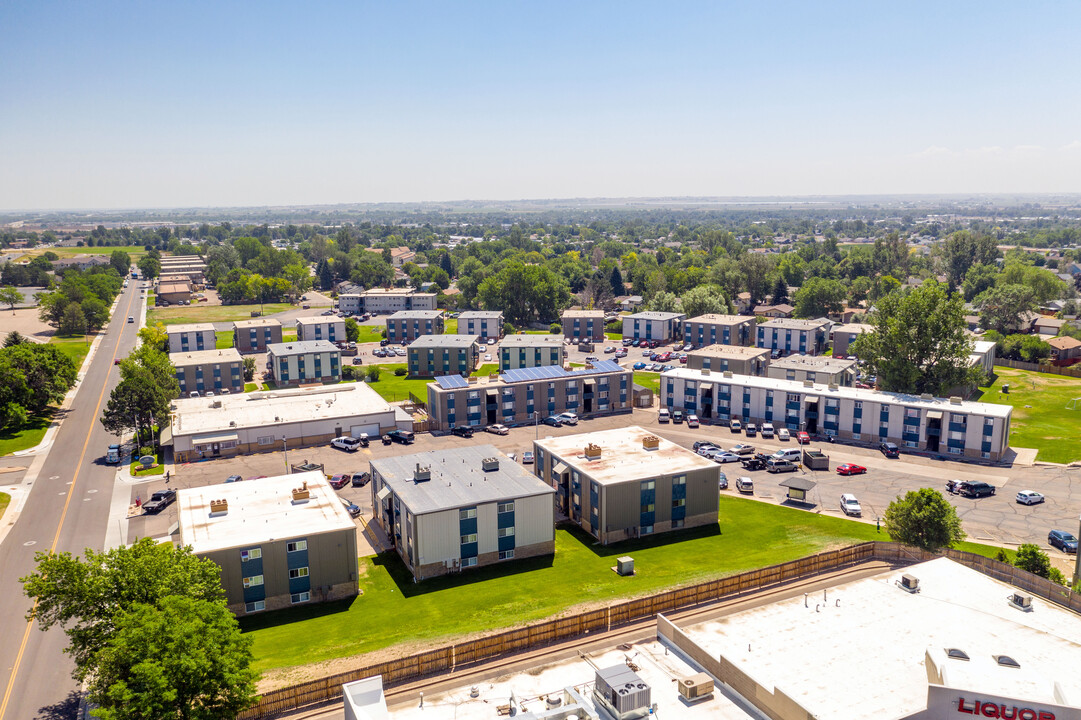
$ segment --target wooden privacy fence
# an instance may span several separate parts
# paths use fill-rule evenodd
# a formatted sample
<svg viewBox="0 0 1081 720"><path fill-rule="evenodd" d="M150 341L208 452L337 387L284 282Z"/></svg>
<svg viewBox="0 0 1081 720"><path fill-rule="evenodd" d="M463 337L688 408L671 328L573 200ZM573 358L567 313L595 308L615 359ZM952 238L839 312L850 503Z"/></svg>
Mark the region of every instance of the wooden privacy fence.
<svg viewBox="0 0 1081 720"><path fill-rule="evenodd" d="M1081 366L1076 365L1068 366L1058 366L1048 363L1032 363L1016 360L1000 358L994 358L994 365L1007 367L1049 374L1072 377L1081 377Z"/></svg>
<svg viewBox="0 0 1081 720"><path fill-rule="evenodd" d="M340 698L342 684L381 674L384 688L595 632L602 632L664 613L689 608L872 560L882 560L897 564L913 564L945 556L955 561L1081 614L1081 596L1064 587L1001 562L971 553L952 550L939 554L892 542L868 542L726 577L619 603L603 608L496 633L455 644L274 690L262 695L256 705L238 716L238 720L252 720L269 717L308 705Z"/></svg>

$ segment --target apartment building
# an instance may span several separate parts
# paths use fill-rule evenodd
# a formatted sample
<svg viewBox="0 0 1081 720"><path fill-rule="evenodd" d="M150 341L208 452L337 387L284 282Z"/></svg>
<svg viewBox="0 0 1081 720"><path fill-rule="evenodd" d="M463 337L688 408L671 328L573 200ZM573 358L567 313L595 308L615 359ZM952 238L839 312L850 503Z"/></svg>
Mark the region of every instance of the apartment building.
<svg viewBox="0 0 1081 720"><path fill-rule="evenodd" d="M416 581L477 567L554 553L554 490L494 447L488 444L453 448L371 460L373 518L384 531Z"/></svg>
<svg viewBox="0 0 1081 720"><path fill-rule="evenodd" d="M327 340L318 340L273 344L267 347L267 367L271 374L271 379L279 386L292 386L311 383L338 383L341 379L340 350Z"/></svg>
<svg viewBox="0 0 1081 720"><path fill-rule="evenodd" d="M410 377L432 377L446 375L470 376L477 366L480 352L476 336L452 335L423 335L407 347L407 360Z"/></svg>
<svg viewBox="0 0 1081 720"><path fill-rule="evenodd" d="M168 340L169 353L187 352L193 350L199 351L216 348L216 333L213 323L192 323L167 326L166 329Z"/></svg>
<svg viewBox="0 0 1081 720"><path fill-rule="evenodd" d="M737 374L764 376L770 364L770 350L762 348L715 344L706 346L687 353L687 367L695 370L730 371Z"/></svg>
<svg viewBox="0 0 1081 720"><path fill-rule="evenodd" d="M234 346L240 353L264 353L269 345L282 342L282 325L278 320L269 318L254 318L249 320L237 321L233 323L233 334Z"/></svg>
<svg viewBox="0 0 1081 720"><path fill-rule="evenodd" d="M503 337L504 315L502 311L464 311L457 317L457 333L472 336L478 336L483 343L490 339L498 339Z"/></svg>
<svg viewBox="0 0 1081 720"><path fill-rule="evenodd" d="M234 348L224 349L195 350L170 354L170 359L176 370L176 377L180 386L180 396L185 397L210 393L218 395L228 393L240 393L244 392L243 358Z"/></svg>
<svg viewBox="0 0 1081 720"><path fill-rule="evenodd" d="M394 313L386 319L386 337L389 343L411 342L422 336L431 335L442 335L444 331L444 320L442 311L436 310L402 310Z"/></svg>
<svg viewBox="0 0 1081 720"><path fill-rule="evenodd" d="M389 314L402 310L436 310L436 293L419 292L414 288L394 288L386 289L376 288L357 293L339 295L339 308L343 313L353 315L366 312L370 313Z"/></svg>
<svg viewBox="0 0 1081 720"><path fill-rule="evenodd" d="M748 346L755 345L755 317L715 314L704 314L688 320L684 323L683 341L697 348L718 344L723 345Z"/></svg>
<svg viewBox="0 0 1081 720"><path fill-rule="evenodd" d="M758 325L757 330L756 346L780 352L781 354L802 353L813 355L821 354L825 351L832 322L824 318L811 320L784 318L777 318Z"/></svg>
<svg viewBox="0 0 1081 720"><path fill-rule="evenodd" d="M686 318L685 314L679 313L651 311L646 311L623 317L623 338L656 340L662 343L666 343L682 339L684 335L683 330L683 322Z"/></svg>
<svg viewBox="0 0 1081 720"><path fill-rule="evenodd" d="M718 523L717 496L720 467L712 461L637 426L603 431L534 440L534 473L556 490L556 506L573 522L604 544L680 529Z"/></svg>
<svg viewBox="0 0 1081 720"><path fill-rule="evenodd" d="M428 384L429 413L433 430L448 430L458 425L476 427L497 424L513 425L538 422L548 416L570 411L582 416L588 416L631 412L633 372L611 361L599 361L578 369L568 370L555 366L508 370L493 378L465 378L455 375L437 377L435 382Z"/></svg>
<svg viewBox="0 0 1081 720"><path fill-rule="evenodd" d="M300 317L296 319L297 341L312 341L325 340L332 343L345 342L347 339L344 319L333 316L313 316L309 317Z"/></svg>
<svg viewBox="0 0 1081 720"><path fill-rule="evenodd" d="M955 456L996 461L1008 450L1012 407L1004 405L965 401L958 397L942 398L883 392L873 390L723 373L719 374L680 368L661 373L661 402L663 407L694 413L704 420L725 423L734 417L746 422L772 422L775 426L869 444L885 441L893 442L902 447L948 457Z"/></svg>
<svg viewBox="0 0 1081 720"><path fill-rule="evenodd" d="M602 343L605 339L605 330L604 313L600 310L565 310L561 316L562 331L565 338L569 338L574 342Z"/></svg>
<svg viewBox="0 0 1081 720"><path fill-rule="evenodd" d="M842 324L834 325L830 333L830 338L832 346L832 354L844 356L854 355L851 346L863 333L873 332L874 326L869 324L859 323L848 323Z"/></svg>
<svg viewBox="0 0 1081 720"><path fill-rule="evenodd" d="M522 368L549 366L562 366L564 362L565 346L561 336L520 334L505 337L498 345L500 371Z"/></svg>
<svg viewBox="0 0 1081 720"><path fill-rule="evenodd" d="M839 359L828 356L790 355L771 362L766 373L767 377L801 382L808 381L827 385L854 386L857 374L857 364L856 360Z"/></svg>

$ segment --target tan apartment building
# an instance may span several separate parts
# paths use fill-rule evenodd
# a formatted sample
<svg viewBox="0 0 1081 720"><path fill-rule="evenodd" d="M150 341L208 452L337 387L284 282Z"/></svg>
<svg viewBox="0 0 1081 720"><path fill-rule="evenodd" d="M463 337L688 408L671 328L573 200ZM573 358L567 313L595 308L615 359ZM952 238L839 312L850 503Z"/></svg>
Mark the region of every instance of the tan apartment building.
<svg viewBox="0 0 1081 720"><path fill-rule="evenodd" d="M313 383L338 383L341 379L340 350L327 340L319 340L272 344L267 347L267 367L275 384L282 387Z"/></svg>
<svg viewBox="0 0 1081 720"><path fill-rule="evenodd" d="M169 353L187 352L193 350L197 351L213 349L216 347L216 331L214 325L210 323L192 323L186 324L171 325L166 327Z"/></svg>
<svg viewBox="0 0 1081 720"><path fill-rule="evenodd" d="M851 348L852 344L864 333L873 332L874 326L869 324L861 323L847 323L845 324L834 325L830 333L833 355L849 356L854 354Z"/></svg>
<svg viewBox="0 0 1081 720"><path fill-rule="evenodd" d="M548 366L552 365L559 366L564 365L565 345L560 336L519 334L505 337L497 346L500 371L522 368Z"/></svg>
<svg viewBox="0 0 1081 720"><path fill-rule="evenodd" d="M605 339L605 331L604 312L600 310L565 310L561 316L561 320L563 335L576 343L582 342L602 343Z"/></svg>
<svg viewBox="0 0 1081 720"><path fill-rule="evenodd" d="M411 342L423 336L443 334L445 325L443 312L439 310L399 310L386 319L386 337L389 343Z"/></svg>
<svg viewBox="0 0 1081 720"><path fill-rule="evenodd" d="M376 288L357 293L339 295L339 309L344 313L353 315L365 312L370 313L388 314L403 310L436 310L437 294L420 292L413 288L396 288L384 289Z"/></svg>
<svg viewBox="0 0 1081 720"><path fill-rule="evenodd" d="M684 321L684 342L698 348L717 344L743 346L754 346L756 318L747 316L714 314L705 314Z"/></svg>
<svg viewBox="0 0 1081 720"><path fill-rule="evenodd" d="M714 344L687 353L687 368L720 372L728 371L738 374L764 376L770 364L770 350L761 348Z"/></svg>
<svg viewBox="0 0 1081 720"><path fill-rule="evenodd" d="M264 353L269 345L282 342L283 336L282 324L277 320L270 318L255 318L248 320L237 321L233 323L234 346L240 353Z"/></svg>
<svg viewBox="0 0 1081 720"><path fill-rule="evenodd" d="M453 335L426 335L418 338L407 347L407 358L409 375L413 377L433 377L445 375L455 375L470 376L477 366L480 350L475 336Z"/></svg>
<svg viewBox="0 0 1081 720"><path fill-rule="evenodd" d="M215 349L174 353L170 355L170 359L176 370L176 378L180 384L180 397L214 394L242 393L244 389L243 366L243 357L233 348L219 350Z"/></svg>
<svg viewBox="0 0 1081 720"><path fill-rule="evenodd" d="M477 336L484 342L490 339L498 339L503 336L504 316L502 311L470 311L462 311L457 319L457 333L466 335Z"/></svg>
<svg viewBox="0 0 1081 720"><path fill-rule="evenodd" d="M297 341L315 341L324 340L334 343L347 341L344 319L333 316L312 316L296 318Z"/></svg>
<svg viewBox="0 0 1081 720"><path fill-rule="evenodd" d="M839 359L827 356L791 355L772 361L769 365L765 376L772 378L800 382L808 381L821 384L848 387L854 386L857 373L857 360Z"/></svg>

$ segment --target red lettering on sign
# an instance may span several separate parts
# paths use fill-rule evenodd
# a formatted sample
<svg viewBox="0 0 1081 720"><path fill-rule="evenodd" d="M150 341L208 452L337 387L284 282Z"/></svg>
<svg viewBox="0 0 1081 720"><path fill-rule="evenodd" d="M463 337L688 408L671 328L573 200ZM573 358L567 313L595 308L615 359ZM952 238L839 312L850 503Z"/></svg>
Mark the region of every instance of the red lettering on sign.
<svg viewBox="0 0 1081 720"><path fill-rule="evenodd" d="M1016 706L1007 706L1003 704L983 703L978 700L973 700L967 706L964 697L958 697L957 712L1002 720L1055 720L1055 714L1048 711L1040 711L1030 708L1023 708Z"/></svg>

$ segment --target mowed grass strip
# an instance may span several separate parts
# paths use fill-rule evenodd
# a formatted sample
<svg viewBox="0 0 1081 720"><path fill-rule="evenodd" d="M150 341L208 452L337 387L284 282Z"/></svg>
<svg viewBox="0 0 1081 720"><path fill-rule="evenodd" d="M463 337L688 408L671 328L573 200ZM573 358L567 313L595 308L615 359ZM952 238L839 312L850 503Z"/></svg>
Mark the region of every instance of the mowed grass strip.
<svg viewBox="0 0 1081 720"><path fill-rule="evenodd" d="M251 312L261 312L264 317L296 307L288 303L267 303L261 306L257 304L249 305L207 306L203 305L152 307L147 310L147 325L161 323L167 326L177 324L211 322L228 322L251 319Z"/></svg>
<svg viewBox="0 0 1081 720"><path fill-rule="evenodd" d="M1037 459L1045 462L1068 463L1081 460L1081 444L1077 441L1081 433L1081 399L1077 403L1076 409L1067 409L1067 403L1076 398L1081 398L1081 379L997 366L995 370L997 377L992 386L981 388L982 396L978 399L983 402L1005 404L1013 407L1009 440L1012 447L1038 449ZM1003 384L1009 384L1009 393L1002 393Z"/></svg>
<svg viewBox="0 0 1081 720"><path fill-rule="evenodd" d="M578 606L601 605L791 560L822 551L870 540L889 540L871 524L722 495L719 502L719 524L664 534L605 547L580 531L558 528L555 534L555 555L500 564L416 584L394 552L360 559L360 596L347 601L298 608L241 619L241 625L254 641L255 669L262 671L365 653L400 644L410 646L443 642L455 637L516 626L558 615ZM610 569L622 554L635 558L636 576L620 578ZM966 543L960 549L993 557L998 548Z"/></svg>

